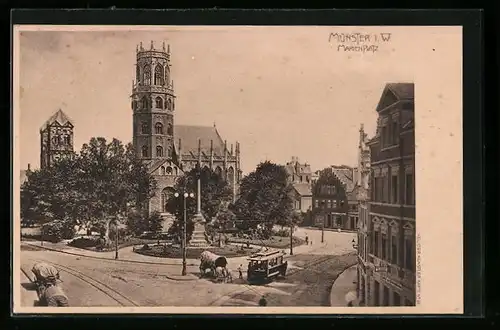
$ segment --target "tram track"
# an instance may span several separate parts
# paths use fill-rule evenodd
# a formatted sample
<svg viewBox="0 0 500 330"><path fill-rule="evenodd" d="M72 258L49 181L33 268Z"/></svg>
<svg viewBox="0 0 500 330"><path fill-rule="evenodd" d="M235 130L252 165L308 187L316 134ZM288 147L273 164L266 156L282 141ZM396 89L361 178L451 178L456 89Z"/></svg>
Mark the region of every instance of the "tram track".
<svg viewBox="0 0 500 330"><path fill-rule="evenodd" d="M93 278L91 276L87 275L80 271L70 267L49 261L44 260L42 261L51 264L55 266L60 270L69 274L86 283L90 285L116 302L120 305L126 307L135 307L140 305L131 299L127 297L103 282Z"/></svg>
<svg viewBox="0 0 500 330"><path fill-rule="evenodd" d="M252 286L248 284L243 284L244 289L243 290L239 288L232 291L215 299L209 303L209 306L215 306L226 298L229 299L238 294L243 294L252 291L258 295L262 295L262 293ZM309 268L318 265L327 261L333 257L329 254L328 256L324 256L305 264L299 268L287 272L286 276L291 276L305 271ZM295 256L308 255L318 250L326 248L328 246L328 242L321 246L307 252L308 253L303 253L291 255L288 255L288 259Z"/></svg>

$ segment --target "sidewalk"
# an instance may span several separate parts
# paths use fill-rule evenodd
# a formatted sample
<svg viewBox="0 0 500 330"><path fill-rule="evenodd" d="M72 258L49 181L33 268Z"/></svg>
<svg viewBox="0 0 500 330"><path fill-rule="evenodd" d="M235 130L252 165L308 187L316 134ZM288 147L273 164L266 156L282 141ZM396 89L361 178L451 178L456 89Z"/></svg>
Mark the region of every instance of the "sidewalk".
<svg viewBox="0 0 500 330"><path fill-rule="evenodd" d="M357 265L354 265L343 271L334 282L331 289L330 298L330 305L333 307L346 307L348 303L346 299L347 294L351 295L356 296L356 283L355 283L357 276ZM352 302L355 303L355 301Z"/></svg>

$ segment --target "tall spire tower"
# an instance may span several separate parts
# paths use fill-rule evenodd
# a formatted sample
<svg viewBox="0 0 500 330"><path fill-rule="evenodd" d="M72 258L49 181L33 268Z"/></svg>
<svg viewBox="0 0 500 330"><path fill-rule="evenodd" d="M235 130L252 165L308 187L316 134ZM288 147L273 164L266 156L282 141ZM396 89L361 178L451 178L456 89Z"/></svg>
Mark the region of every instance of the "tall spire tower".
<svg viewBox="0 0 500 330"><path fill-rule="evenodd" d="M156 49L152 40L149 49L145 49L141 43L136 50L136 75L132 90L133 128L133 143L138 158L147 161L162 159L168 159L172 157L174 148L173 132L174 122L175 97L170 69L170 45L166 51L163 43L161 49Z"/></svg>

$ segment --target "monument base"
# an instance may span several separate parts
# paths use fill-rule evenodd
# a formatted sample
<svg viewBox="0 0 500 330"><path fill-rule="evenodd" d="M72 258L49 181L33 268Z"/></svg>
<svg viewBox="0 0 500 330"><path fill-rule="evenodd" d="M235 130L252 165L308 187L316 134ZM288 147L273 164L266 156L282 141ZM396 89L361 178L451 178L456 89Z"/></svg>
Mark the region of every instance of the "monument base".
<svg viewBox="0 0 500 330"><path fill-rule="evenodd" d="M202 214L198 213L200 214L196 214L193 220L194 224L194 228L191 239L189 242L187 247L197 247L195 248L204 247L209 247L210 245L206 237L205 230L205 220Z"/></svg>

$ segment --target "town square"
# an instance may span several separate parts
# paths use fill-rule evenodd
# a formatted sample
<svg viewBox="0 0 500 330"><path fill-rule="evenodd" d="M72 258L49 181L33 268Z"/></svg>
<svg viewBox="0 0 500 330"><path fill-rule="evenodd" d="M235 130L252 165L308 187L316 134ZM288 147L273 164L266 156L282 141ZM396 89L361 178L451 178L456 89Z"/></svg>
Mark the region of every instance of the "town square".
<svg viewBox="0 0 500 330"><path fill-rule="evenodd" d="M362 307L367 306L416 306L416 290L414 83L403 70L385 73L374 66L362 73L350 61L361 61L362 56L352 59L336 51L338 45L314 46L306 31L287 38L278 30L243 29L226 32L216 29L203 31L175 29L163 32L24 32L21 36L21 118L20 229L21 306L121 307L300 306ZM299 55L309 50L303 43L333 52L345 62L344 72L321 55L317 60L328 67L319 69ZM233 44L243 38L248 43L243 48ZM384 33L383 43L390 43L390 34Z"/></svg>

